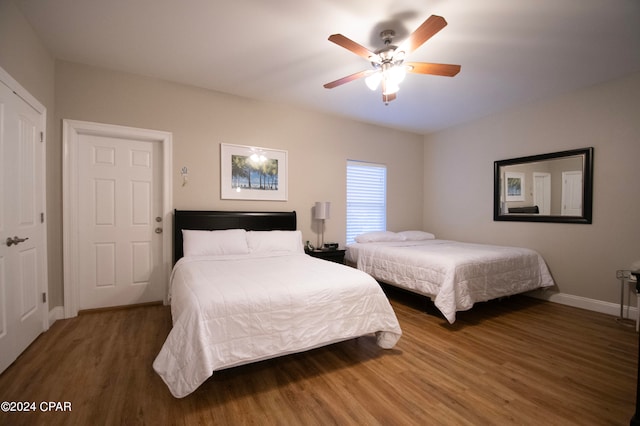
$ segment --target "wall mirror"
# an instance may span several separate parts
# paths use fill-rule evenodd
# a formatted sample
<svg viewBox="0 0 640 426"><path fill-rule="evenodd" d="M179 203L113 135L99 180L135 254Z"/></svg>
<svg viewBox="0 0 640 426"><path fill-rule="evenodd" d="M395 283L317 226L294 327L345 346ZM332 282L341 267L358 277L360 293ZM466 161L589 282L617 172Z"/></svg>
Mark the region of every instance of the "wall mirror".
<svg viewBox="0 0 640 426"><path fill-rule="evenodd" d="M502 221L552 222L592 224L593 148L586 148L531 156L497 161L494 164L494 221Z"/></svg>

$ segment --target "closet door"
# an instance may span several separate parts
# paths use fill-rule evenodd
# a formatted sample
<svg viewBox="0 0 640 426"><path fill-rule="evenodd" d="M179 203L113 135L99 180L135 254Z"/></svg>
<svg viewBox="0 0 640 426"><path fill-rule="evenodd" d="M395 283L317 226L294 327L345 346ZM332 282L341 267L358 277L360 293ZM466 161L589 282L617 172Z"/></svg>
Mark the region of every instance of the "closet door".
<svg viewBox="0 0 640 426"><path fill-rule="evenodd" d="M44 219L44 166L43 115L20 97L7 85L6 76L0 75L0 263L0 372L4 371L46 327L47 310L46 295L46 245Z"/></svg>

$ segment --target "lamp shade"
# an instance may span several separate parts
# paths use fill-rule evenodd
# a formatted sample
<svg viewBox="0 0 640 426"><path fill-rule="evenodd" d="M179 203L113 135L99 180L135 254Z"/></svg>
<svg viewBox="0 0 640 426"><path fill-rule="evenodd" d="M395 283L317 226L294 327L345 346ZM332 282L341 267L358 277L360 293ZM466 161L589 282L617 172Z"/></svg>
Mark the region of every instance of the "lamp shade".
<svg viewBox="0 0 640 426"><path fill-rule="evenodd" d="M315 209L314 218L317 219L329 219L330 217L330 202L316 202L315 205Z"/></svg>
<svg viewBox="0 0 640 426"><path fill-rule="evenodd" d="M378 87L382 79L382 73L380 72L375 72L367 77L365 80L366 85L373 91L375 91Z"/></svg>

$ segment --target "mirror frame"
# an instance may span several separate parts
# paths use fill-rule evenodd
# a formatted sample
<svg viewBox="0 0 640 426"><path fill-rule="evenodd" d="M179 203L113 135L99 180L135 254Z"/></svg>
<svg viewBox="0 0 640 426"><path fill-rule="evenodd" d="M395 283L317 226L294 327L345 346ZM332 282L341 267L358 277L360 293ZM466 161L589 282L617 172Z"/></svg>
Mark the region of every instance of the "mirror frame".
<svg viewBox="0 0 640 426"><path fill-rule="evenodd" d="M540 222L592 224L593 186L593 147L585 148L531 156L495 161L494 164L494 221ZM583 156L583 189L582 193L583 205L583 212L582 216L551 216L547 215L525 214L518 213L514 214L502 214L500 208L501 180L501 168L505 166L536 162L573 156Z"/></svg>

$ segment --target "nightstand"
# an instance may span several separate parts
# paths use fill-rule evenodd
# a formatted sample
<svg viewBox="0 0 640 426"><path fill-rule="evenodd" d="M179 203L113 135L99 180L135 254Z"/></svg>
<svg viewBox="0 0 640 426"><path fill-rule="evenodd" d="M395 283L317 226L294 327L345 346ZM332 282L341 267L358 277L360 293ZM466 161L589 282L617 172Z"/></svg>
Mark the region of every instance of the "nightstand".
<svg viewBox="0 0 640 426"><path fill-rule="evenodd" d="M314 250L310 251L305 249L305 253L313 257L319 258L325 260L334 262L344 264L345 251L347 251L343 249L327 250Z"/></svg>

